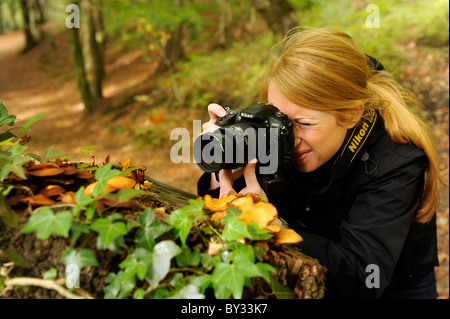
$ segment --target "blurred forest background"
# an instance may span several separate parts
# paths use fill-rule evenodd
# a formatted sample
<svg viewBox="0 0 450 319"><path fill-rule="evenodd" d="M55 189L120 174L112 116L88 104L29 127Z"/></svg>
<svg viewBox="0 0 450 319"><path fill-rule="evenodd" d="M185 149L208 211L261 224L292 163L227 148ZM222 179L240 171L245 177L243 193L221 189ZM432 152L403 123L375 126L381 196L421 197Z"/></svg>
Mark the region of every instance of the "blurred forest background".
<svg viewBox="0 0 450 319"><path fill-rule="evenodd" d="M442 175L448 180L448 114L449 92L448 86L449 0L390 0L376 1L376 7L370 1L354 0L50 0L0 0L0 98L10 113L18 116L18 125L35 115L45 113L45 117L32 126L28 151L42 156L46 150L60 151L72 160L102 163L108 158L115 163L131 158L134 165L145 165L149 176L172 186L195 193L197 180L202 173L194 163L171 163L170 150L177 141L169 139L171 131L180 126L193 133L193 120L208 121L206 107L211 101L234 106L246 106L257 101L260 81L273 54L272 48L290 28L295 26L330 27L349 33L366 53L375 57L423 102L436 133L440 155ZM443 189L441 205L438 212L439 256L441 263L437 273L441 298L449 298L448 255L448 189Z"/></svg>

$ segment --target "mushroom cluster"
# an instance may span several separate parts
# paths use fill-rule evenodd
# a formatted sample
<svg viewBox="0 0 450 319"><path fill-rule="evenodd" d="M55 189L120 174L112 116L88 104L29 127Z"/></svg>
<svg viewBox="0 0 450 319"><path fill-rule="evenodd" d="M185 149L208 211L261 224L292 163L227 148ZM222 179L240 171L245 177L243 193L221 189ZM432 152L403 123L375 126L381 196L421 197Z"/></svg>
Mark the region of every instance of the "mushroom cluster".
<svg viewBox="0 0 450 319"><path fill-rule="evenodd" d="M95 187L98 183L92 173L87 170L79 169L67 161L58 159L54 162L37 163L30 161L24 170L28 180L25 193L16 194L8 198L9 205L15 208L16 212L24 211L28 207L50 206L57 203L72 204L76 204L75 197L75 192L83 186L86 186L84 193L85 195L92 196ZM127 188L134 188L138 182L132 178L120 176L116 176L107 181L107 185L103 194L112 193ZM118 204L116 200L103 196L97 201L98 208L102 209L108 206L130 207L133 202L122 203Z"/></svg>
<svg viewBox="0 0 450 319"><path fill-rule="evenodd" d="M47 206L52 205L59 201L66 203L74 203L74 191L81 187L91 182L94 178L93 174L85 170L80 170L73 166L67 161L58 159L54 162L47 162L37 164L31 160L24 169L26 175L28 179L26 195L23 193L8 197L9 206L15 207L19 212L21 206L27 205L36 206Z"/></svg>
<svg viewBox="0 0 450 319"><path fill-rule="evenodd" d="M218 225L223 217L226 216L226 209L229 207L233 207L242 211L238 219L249 225L251 223L257 223L260 228L269 230L274 236L272 239L273 244L277 246L284 244L297 244L303 240L301 236L291 229L282 229L280 225L276 223L276 218L278 214L277 210L273 204L262 201L258 195L249 193L245 194L236 194L233 192L223 195L219 198L214 198L208 194L200 198L204 200L204 208L214 213L210 217L210 223Z"/></svg>

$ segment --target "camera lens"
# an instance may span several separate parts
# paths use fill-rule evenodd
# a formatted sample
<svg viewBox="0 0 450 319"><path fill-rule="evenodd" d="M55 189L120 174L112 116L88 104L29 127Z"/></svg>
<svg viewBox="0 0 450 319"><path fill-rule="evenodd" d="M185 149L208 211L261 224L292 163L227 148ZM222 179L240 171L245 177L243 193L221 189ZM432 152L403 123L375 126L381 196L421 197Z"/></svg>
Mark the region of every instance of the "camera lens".
<svg viewBox="0 0 450 319"><path fill-rule="evenodd" d="M203 171L211 173L220 171L222 169L233 169L245 166L249 160L249 148L249 130L245 130L252 126L244 125L234 125L225 128L221 128L211 133L205 133L199 136L194 143L194 160ZM251 144L256 145L256 143ZM256 149L254 153L256 154Z"/></svg>

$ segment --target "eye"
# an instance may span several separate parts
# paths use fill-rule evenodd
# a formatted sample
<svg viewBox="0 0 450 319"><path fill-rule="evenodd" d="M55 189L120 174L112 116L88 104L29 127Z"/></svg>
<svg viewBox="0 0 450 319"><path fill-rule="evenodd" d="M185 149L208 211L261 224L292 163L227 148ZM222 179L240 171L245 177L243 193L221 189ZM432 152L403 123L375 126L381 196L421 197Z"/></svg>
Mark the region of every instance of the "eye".
<svg viewBox="0 0 450 319"><path fill-rule="evenodd" d="M310 127L315 125L315 123L306 122L296 121L296 124L299 126L306 127Z"/></svg>

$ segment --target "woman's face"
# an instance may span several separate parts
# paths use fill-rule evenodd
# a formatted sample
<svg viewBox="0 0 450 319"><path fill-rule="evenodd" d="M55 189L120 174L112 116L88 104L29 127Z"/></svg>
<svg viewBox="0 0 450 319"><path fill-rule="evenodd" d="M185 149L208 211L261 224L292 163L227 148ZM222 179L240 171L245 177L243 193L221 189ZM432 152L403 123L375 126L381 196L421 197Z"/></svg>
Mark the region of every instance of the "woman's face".
<svg viewBox="0 0 450 319"><path fill-rule="evenodd" d="M314 171L333 157L340 148L344 141L348 129L352 128L355 124L350 124L346 126L339 125L335 116L329 113L304 108L289 101L282 95L275 85L270 84L268 91L268 102L276 107L282 112L286 114L294 124L295 143L294 150L294 159L296 167L299 171L306 173Z"/></svg>

